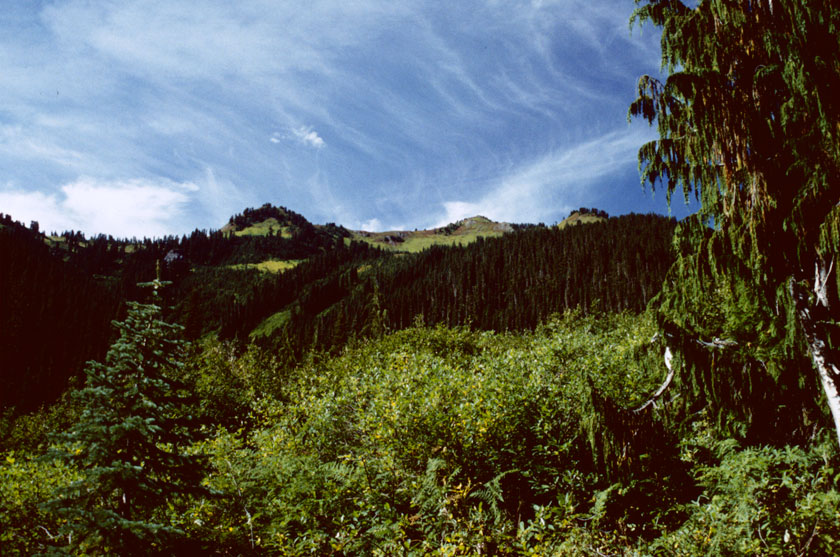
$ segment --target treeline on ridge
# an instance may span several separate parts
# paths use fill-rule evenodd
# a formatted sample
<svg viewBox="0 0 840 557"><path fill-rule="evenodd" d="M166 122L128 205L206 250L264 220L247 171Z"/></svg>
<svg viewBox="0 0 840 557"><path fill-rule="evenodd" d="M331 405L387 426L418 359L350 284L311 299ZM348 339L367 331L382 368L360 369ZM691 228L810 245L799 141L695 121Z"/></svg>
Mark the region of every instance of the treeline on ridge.
<svg viewBox="0 0 840 557"><path fill-rule="evenodd" d="M67 387L72 377L80 377L85 361L103 357L113 335L110 321L120 318L125 300L143 300L146 295L137 285L155 278L156 268L161 263L163 278L174 283L167 293L166 304L192 311L193 336L219 328L221 311L233 306L236 299L246 297L256 282L264 278L258 272L238 269L235 265L257 263L270 259L306 259L342 246L349 231L334 225L317 227L289 209L265 206L231 218L244 226L269 214L286 226L286 234L252 236L235 234L235 230L208 232L200 229L181 237L118 239L100 234L89 238L74 230L47 237L35 221L28 228L8 215L0 214L0 352L0 409L28 412L55 400ZM175 312L167 317L184 323L191 314Z"/></svg>

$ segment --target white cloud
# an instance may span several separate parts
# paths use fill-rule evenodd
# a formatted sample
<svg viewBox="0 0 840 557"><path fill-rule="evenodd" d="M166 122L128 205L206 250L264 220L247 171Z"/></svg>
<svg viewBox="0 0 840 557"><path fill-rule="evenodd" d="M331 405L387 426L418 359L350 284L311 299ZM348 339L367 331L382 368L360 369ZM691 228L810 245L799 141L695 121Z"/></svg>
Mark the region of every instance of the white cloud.
<svg viewBox="0 0 840 557"><path fill-rule="evenodd" d="M14 219L27 224L31 221L38 221L43 230L52 231L62 231L73 227L72 221L58 209L58 202L55 196L45 194L41 192L30 192L14 189L8 189L0 192L0 210Z"/></svg>
<svg viewBox="0 0 840 557"><path fill-rule="evenodd" d="M233 214L240 211L246 207L256 205L231 181L217 176L212 168L208 167L199 183L200 195L196 197L198 202L204 209L204 213L212 219L209 228L221 228Z"/></svg>
<svg viewBox="0 0 840 557"><path fill-rule="evenodd" d="M11 189L0 191L0 206L15 219L23 221L37 220L42 230L59 232L70 229L81 230L88 235L101 233L123 238L152 236L157 237L173 233L178 228L178 220L183 215L185 207L198 187L191 183L178 183L168 180L133 179L116 181L108 181L82 177L61 187L61 194L46 194L42 192Z"/></svg>
<svg viewBox="0 0 840 557"><path fill-rule="evenodd" d="M445 226L463 219L480 215L495 219L497 218L495 208L481 202L473 203L458 201L443 202L445 215L434 227L436 228Z"/></svg>
<svg viewBox="0 0 840 557"><path fill-rule="evenodd" d="M269 141L274 144L278 144L285 140L288 141L293 141L302 145L316 149L320 149L326 146L324 139L310 126L302 126L294 128L290 128L287 133L283 133L275 132L270 136Z"/></svg>
<svg viewBox="0 0 840 557"><path fill-rule="evenodd" d="M358 226L360 230L371 232L379 232L384 230L382 223L378 218L372 218L362 223Z"/></svg>
<svg viewBox="0 0 840 557"><path fill-rule="evenodd" d="M292 131L295 137L303 144L314 148L319 149L326 145L325 141L310 127L300 127Z"/></svg>
<svg viewBox="0 0 840 557"><path fill-rule="evenodd" d="M48 136L44 137L37 137L28 130L19 126L0 126L0 154L24 160L49 161L54 164L70 167L76 167L84 162L85 156L78 151L63 147L50 140Z"/></svg>
<svg viewBox="0 0 840 557"><path fill-rule="evenodd" d="M169 203L194 217L196 206L207 218L199 227L215 227L244 207L270 201L289 206L307 216L361 224L375 207L386 226L433 212L448 221L478 213L505 220L532 221L581 194L578 185L594 172L612 172L611 162L594 160L591 169L573 159L598 159L567 142L598 134L622 121L643 59L658 68L658 42L654 34L642 41L626 32L632 3L622 8L585 0L482 0L442 5L428 0L383 3L376 0L310 0L305 4L267 0L125 0L115 1L55 0L9 8L24 15L27 25L16 25L14 17L0 18L0 83L4 92L0 105L0 165L7 179L30 190L15 190L14 202L38 219L38 206L52 209L58 229L115 225L94 213L88 225L70 197L95 196L77 184L69 194L54 187L81 177L167 176L200 185L201 195L192 194L174 182L151 181L172 193L191 198L195 207L171 198ZM126 182L92 181L129 192ZM171 221L162 220L156 230L171 230ZM145 190L152 203L166 204ZM0 200L13 201L11 188Z"/></svg>

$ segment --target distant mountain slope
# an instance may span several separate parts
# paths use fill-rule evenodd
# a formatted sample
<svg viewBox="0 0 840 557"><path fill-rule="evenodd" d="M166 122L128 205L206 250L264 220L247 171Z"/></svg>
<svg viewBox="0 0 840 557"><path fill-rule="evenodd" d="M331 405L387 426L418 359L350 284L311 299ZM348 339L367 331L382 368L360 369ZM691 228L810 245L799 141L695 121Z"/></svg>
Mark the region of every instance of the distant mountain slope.
<svg viewBox="0 0 840 557"><path fill-rule="evenodd" d="M54 399L65 389L70 377L79 376L86 360L102 358L113 332L110 324L124 300L142 300L146 294L136 284L154 279L158 262L162 264L163 278L174 283L165 291L167 317L185 324L191 338L220 329L223 315L267 278L252 266L269 261L282 262L262 267L280 269L344 246L348 231L334 225L316 226L292 211L267 205L233 217L227 231L197 231L181 237L150 238L127 240L101 235L90 238L72 230L49 238L1 214L0 223L0 408L13 405L27 411ZM235 234L239 231L257 228L269 218L283 227L279 234Z"/></svg>
<svg viewBox="0 0 840 557"><path fill-rule="evenodd" d="M377 232L353 231L353 238L367 242L375 246L382 247L396 251L411 252L418 252L435 245L465 245L473 242L480 237L488 238L500 236L515 229L512 224L501 222L495 222L480 215L455 222L444 227L426 230Z"/></svg>
<svg viewBox="0 0 840 557"><path fill-rule="evenodd" d="M55 397L87 359L102 353L112 332L109 323L122 301L143 299L135 284L153 279L157 262L162 264L163 278L174 283L165 291L167 318L185 324L188 339L210 334L265 344L288 363L295 363L310 349L334 351L351 339L373 335L382 330L406 328L419 319L428 324L467 325L478 329L511 330L532 328L552 313L575 307L588 311L641 311L657 291L672 260L670 241L675 221L656 215L629 215L609 219L597 212L569 221L593 223L565 228L499 223L478 216L429 231L378 233L352 232L334 224L315 225L288 209L266 205L235 215L223 229L209 232L198 230L186 236L128 241L102 236L88 238L71 231L50 240L11 221L0 224L2 254L0 313L0 377L6 382L0 404L38 405ZM32 388L48 385L41 396Z"/></svg>
<svg viewBox="0 0 840 557"><path fill-rule="evenodd" d="M367 264L354 263L332 269L314 282L301 282L299 298L282 297L297 273L305 271L305 264L264 285L264 289L242 303L236 313L250 317L223 329L228 335L244 338L257 329L260 342L300 356L308 349L331 350L343 345L349 338L363 336L379 328L402 329L419 320L427 324L466 325L479 329L510 330L533 328L551 314L578 307L585 313L593 311L641 311L657 292L673 259L671 240L676 221L657 215L626 215L590 225L564 228L538 226L521 229L497 238L479 239L467 246L433 246L422 252L394 257L369 259Z"/></svg>
<svg viewBox="0 0 840 557"><path fill-rule="evenodd" d="M284 207L275 207L268 203L256 209L250 208L245 210L240 214L231 217L229 221L220 231L225 234L232 233L237 236L277 236L289 239L304 236L320 236L333 239L338 238L350 237L351 233L343 227L330 223L323 225L314 225L301 215Z"/></svg>
<svg viewBox="0 0 840 557"><path fill-rule="evenodd" d="M559 228L564 228L568 226L572 226L582 224L590 224L595 223L604 222L609 218L608 213L595 209L580 208L579 210L572 211L570 215L556 225Z"/></svg>

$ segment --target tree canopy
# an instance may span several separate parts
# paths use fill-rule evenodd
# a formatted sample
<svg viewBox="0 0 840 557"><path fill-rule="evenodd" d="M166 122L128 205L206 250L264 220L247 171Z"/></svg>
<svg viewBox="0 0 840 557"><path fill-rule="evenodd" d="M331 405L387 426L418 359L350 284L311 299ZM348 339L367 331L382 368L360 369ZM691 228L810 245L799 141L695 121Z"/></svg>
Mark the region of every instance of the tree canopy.
<svg viewBox="0 0 840 557"><path fill-rule="evenodd" d="M831 0L775 2L771 0L703 0L695 4L674 0L639 0L631 22L649 22L662 29L662 63L666 81L646 75L639 80L638 98L630 107L630 117L642 117L658 129L659 139L643 146L638 153L643 182L666 189L669 200L674 192L696 196L703 204L694 221L681 226L675 240L680 256L664 286L660 315L665 330L706 349L732 355L730 368L748 371L695 375L694 384L706 398L721 398L721 389L748 391L746 400L767 400L757 390L791 393L811 389L812 403L818 396L813 375L800 361L807 354L818 374L840 437L837 355L833 352L838 278L828 283L840 244L840 9ZM762 373L762 382L732 375Z"/></svg>

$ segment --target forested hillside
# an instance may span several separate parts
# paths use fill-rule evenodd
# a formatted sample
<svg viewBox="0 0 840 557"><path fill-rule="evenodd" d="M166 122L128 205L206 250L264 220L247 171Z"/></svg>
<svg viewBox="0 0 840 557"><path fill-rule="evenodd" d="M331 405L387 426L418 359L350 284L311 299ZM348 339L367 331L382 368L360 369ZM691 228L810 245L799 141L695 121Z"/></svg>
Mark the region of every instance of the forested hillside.
<svg viewBox="0 0 840 557"><path fill-rule="evenodd" d="M145 294L136 285L151 278L160 263L162 277L174 283L166 292L166 317L182 325L189 340L210 334L245 344L253 340L291 365L313 350L337 353L349 340L367 337L375 330L398 330L421 322L499 331L531 329L554 313L581 306L584 311L641 311L656 292L672 260L670 241L674 220L654 215L628 215L568 229L540 226L520 226L501 237L473 237L468 245L443 243L412 254L379 249L375 244L350 240L351 234L336 225L316 226L291 210L267 205L235 215L221 231L195 231L188 236L128 241L101 236L88 239L72 231L53 238L9 220L4 249L8 252L6 303L9 335L3 339L12 346L42 346L38 358L23 358L25 353L9 349L9 364L2 373L10 382L2 403L25 411L55 400L88 359L101 357L111 335L107 325L126 301L144 299ZM289 263L284 272L266 272L261 269L269 263ZM90 314L98 317L98 326L75 327L71 322L84 325ZM42 324L73 329L73 333L52 330ZM67 295L70 291L83 293L80 298Z"/></svg>
<svg viewBox="0 0 840 557"><path fill-rule="evenodd" d="M67 387L69 377L78 376L85 361L103 357L111 338L110 323L118 314L122 301L113 285L79 269L51 253L43 239L7 216L0 216L0 323L0 408L16 407L20 411L32 411L45 401L55 400Z"/></svg>
<svg viewBox="0 0 840 557"><path fill-rule="evenodd" d="M238 299L246 297L265 276L247 266L269 260L302 260L343 247L348 232L334 225L316 227L301 216L285 209L266 206L231 217L230 226L244 226L270 218L282 225L284 233L238 236L232 231L195 231L188 236L138 240L117 239L101 235L89 239L72 230L50 238L33 226L28 228L5 214L0 231L0 276L3 295L0 299L1 357L0 376L6 386L0 394L0 405L27 412L56 399L74 376L80 378L85 361L102 357L113 334L109 326L127 300L144 300L146 295L137 285L154 277L159 264L164 278L174 281L175 286L167 292L166 306L174 306L177 313L169 317L185 324L194 335L217 330Z"/></svg>
<svg viewBox="0 0 840 557"><path fill-rule="evenodd" d="M289 354L302 355L307 349L330 350L341 347L349 338L365 335L374 328L398 330L419 322L430 325L469 326L474 329L503 331L532 329L552 314L579 307L584 313L610 311L642 311L658 290L673 259L670 240L675 224L673 220L654 215L627 215L602 222L568 228L528 227L498 238L482 239L467 246L435 246L417 254L383 257L362 266L363 256L349 264L325 266L336 270L318 280L298 278L312 268L306 264L266 282L237 311L238 329L223 327L222 334L244 338L256 328L256 338L262 346L287 349ZM258 328L261 319L269 320Z"/></svg>

